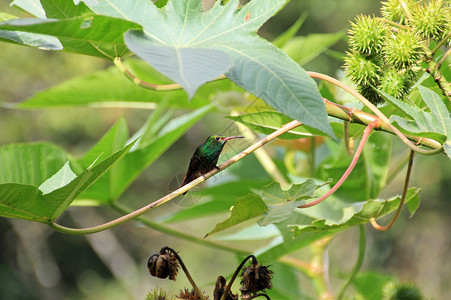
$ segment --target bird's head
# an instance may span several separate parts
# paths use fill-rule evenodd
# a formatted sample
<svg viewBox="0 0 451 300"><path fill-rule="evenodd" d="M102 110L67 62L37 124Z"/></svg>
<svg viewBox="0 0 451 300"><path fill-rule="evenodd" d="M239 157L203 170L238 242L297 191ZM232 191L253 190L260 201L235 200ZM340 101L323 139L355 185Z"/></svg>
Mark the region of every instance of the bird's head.
<svg viewBox="0 0 451 300"><path fill-rule="evenodd" d="M229 137L215 134L209 136L206 141L207 144L225 144L227 140L238 138L244 138L244 136L231 136Z"/></svg>

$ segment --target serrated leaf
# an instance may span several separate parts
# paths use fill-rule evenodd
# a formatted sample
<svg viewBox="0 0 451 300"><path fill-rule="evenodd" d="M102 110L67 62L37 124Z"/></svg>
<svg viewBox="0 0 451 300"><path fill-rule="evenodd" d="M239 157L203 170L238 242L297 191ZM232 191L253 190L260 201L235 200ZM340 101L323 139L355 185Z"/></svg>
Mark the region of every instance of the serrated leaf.
<svg viewBox="0 0 451 300"><path fill-rule="evenodd" d="M377 200L371 200L363 204L354 204L355 213L347 220L343 220L339 223L332 222L329 220L323 219L317 220L308 225L295 225L295 224L288 226L293 229L295 237L296 236L303 234L307 232L319 232L324 231L335 232L340 231L353 226L362 224L369 223L372 218L379 219L388 214L396 210L401 199L400 196L397 196L385 201ZM412 188L408 190L406 197L406 203L417 200L420 189Z"/></svg>
<svg viewBox="0 0 451 300"><path fill-rule="evenodd" d="M70 18L92 13L92 11L83 3L75 4L73 0L72 1L64 0L39 0L40 3L45 12L46 17L50 19L51 18L55 18L59 19Z"/></svg>
<svg viewBox="0 0 451 300"><path fill-rule="evenodd" d="M403 129L408 133L414 134L420 136L431 138L435 139L439 141L443 141L446 134L443 128L439 124L435 118L433 114L420 109L413 105L408 104L393 97L382 91L377 91L384 96L384 98L398 109L404 113L411 118L407 118L395 115L391 116L390 120L397 123Z"/></svg>
<svg viewBox="0 0 451 300"><path fill-rule="evenodd" d="M13 43L27 46L36 47L47 50L62 50L63 46L57 38L50 36L42 34L35 34L26 32L5 30L0 30L0 41Z"/></svg>
<svg viewBox="0 0 451 300"><path fill-rule="evenodd" d="M129 51L125 45L123 38L123 33L130 29L136 29L141 27L136 24L125 20L97 15L86 15L65 19L14 19L0 24L0 30L4 30L12 32L25 32L29 34L33 37L37 34L51 36L50 38L57 38L63 47L63 51L73 52L105 58L112 59L126 55Z"/></svg>
<svg viewBox="0 0 451 300"><path fill-rule="evenodd" d="M334 133L329 125L324 103L318 91L315 83L301 67L292 60L282 51L272 44L256 35L258 28L285 4L288 0L268 0L252 1L239 9L237 0L230 1L224 6L218 0L210 10L202 12L202 0L170 0L163 9L158 10L152 2L140 0L113 0L111 1L101 1L96 5L86 4L97 13L121 18L135 22L143 26L143 32L157 45L178 48L199 48L214 49L225 52L232 58L234 66L226 75L237 84L259 97L279 111L310 126L320 130L333 137Z"/></svg>
<svg viewBox="0 0 451 300"><path fill-rule="evenodd" d="M228 54L222 51L211 49L194 48L186 47L166 46L156 43L142 32L136 31L130 31L125 34L124 38L128 48L137 54L156 69L182 86L187 93L190 99L193 97L197 89L203 84L220 76L225 73L232 67L233 63Z"/></svg>
<svg viewBox="0 0 451 300"><path fill-rule="evenodd" d="M254 194L250 194L246 196L238 199L235 205L231 211L230 217L223 222L217 224L215 228L206 235L205 237L224 230L231 227L258 216L262 215L266 210L267 212L267 207L259 196Z"/></svg>
<svg viewBox="0 0 451 300"><path fill-rule="evenodd" d="M228 116L227 118L231 119L235 121L239 122L256 131L265 134L270 134L279 129L284 125L294 120L286 115L273 111L263 111L261 112L253 113L236 116ZM321 131L311 127L304 125L295 128L285 133L278 137L282 139L295 139L312 136L319 135L324 136L325 134Z"/></svg>

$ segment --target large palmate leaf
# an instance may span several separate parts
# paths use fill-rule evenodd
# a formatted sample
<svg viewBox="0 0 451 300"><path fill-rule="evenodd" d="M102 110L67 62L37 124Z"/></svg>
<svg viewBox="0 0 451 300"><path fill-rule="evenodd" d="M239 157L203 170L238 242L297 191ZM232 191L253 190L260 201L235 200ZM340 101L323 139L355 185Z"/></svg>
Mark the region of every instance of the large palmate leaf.
<svg viewBox="0 0 451 300"><path fill-rule="evenodd" d="M45 152L50 147L47 145L30 145L29 147L18 145L18 149L14 149L14 156L20 155L24 155L24 158L31 158L28 164L22 165L18 164L10 169L20 173L13 178L4 178L0 186L0 216L29 220L47 223L54 221L72 202L81 192L85 190L108 171L110 167L125 155L133 145L133 142L77 175L71 169L68 163L64 164L55 174L42 183L41 181L48 175L40 176L43 174L48 174L55 164L47 160L56 156ZM46 159L38 162L33 158L39 157L43 152ZM61 153L55 157L63 155ZM38 187L37 182L41 182ZM14 147L13 145L7 148Z"/></svg>
<svg viewBox="0 0 451 300"><path fill-rule="evenodd" d="M211 9L203 12L201 0L171 0L160 10L149 0L113 0L109 1L100 1L96 4L84 2L90 9L99 14L125 19L140 24L144 31L130 31L125 34L126 45L167 76L175 80L186 88L189 95L193 94L197 87L209 78L187 77L186 74L198 74L198 70L209 70L210 81L227 67L234 66L225 74L232 80L286 115L333 136L333 132L328 122L324 104L315 84L302 68L277 47L256 35L258 28L285 4L288 0L266 0L252 1L239 9L238 0L233 0L222 6L219 0ZM185 61L187 56L192 58L195 64ZM205 57L199 62L201 54ZM228 64L229 56L232 63ZM176 55L176 62L172 61ZM153 64L157 61L158 65Z"/></svg>
<svg viewBox="0 0 451 300"><path fill-rule="evenodd" d="M423 100L430 112L399 100L383 92L379 91L385 98L388 101L406 115L402 117L394 114L391 118L391 120L397 123L405 132L420 136L432 138L442 142L444 142L443 147L449 158L451 159L451 118L450 113L440 96L429 88L419 85L418 87L421 96Z"/></svg>

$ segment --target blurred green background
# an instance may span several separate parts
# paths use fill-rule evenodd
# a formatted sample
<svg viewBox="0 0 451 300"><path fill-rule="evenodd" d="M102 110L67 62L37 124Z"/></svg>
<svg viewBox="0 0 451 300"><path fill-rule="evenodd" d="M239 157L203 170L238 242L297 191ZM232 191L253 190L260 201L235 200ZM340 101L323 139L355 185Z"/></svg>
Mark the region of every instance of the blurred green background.
<svg viewBox="0 0 451 300"><path fill-rule="evenodd" d="M108 231L87 236L69 236L54 231L42 224L2 218L0 222L0 294L2 299L142 299L149 290L157 286L166 288L175 292L188 285L185 276L179 276L176 283L151 278L146 268L147 256L167 245L179 250L192 274L201 286L208 286L218 274L230 274L238 263L232 254L177 239L130 222ZM127 120L131 133L135 132L145 121L150 111L142 109L104 108L66 108L39 110L19 110L7 108L7 103L20 102L37 92L76 76L84 75L109 67L113 63L91 57L44 51L0 42L0 103L4 104L0 111L0 144L47 141L60 145L75 156L84 154L121 115ZM449 160L443 155L431 158L418 155L415 162L412 186L422 187L420 209L411 220L405 213L390 232L378 232L368 227L368 245L363 270L372 270L396 276L403 282L416 283L427 298L451 299L451 250L450 218L451 170ZM183 175L194 148L209 134L220 132L232 123L219 113L212 113L201 121L135 181L120 200L131 207L140 207L166 194L175 175ZM309 15L298 34L305 35L312 33L331 33L348 28L350 20L359 14L378 14L381 2L366 0L293 0L260 30L261 35L271 40L295 22L304 11ZM337 274L348 272L355 262L358 245L358 231L356 227L337 236L330 245L330 272ZM99 224L116 217L117 213L106 208L70 208L59 223L80 227ZM342 75L341 62L326 53L306 65L305 69L324 73L336 77ZM185 231L211 227L217 220L207 218L195 221L176 223L173 227ZM384 196L401 193L404 171L384 190ZM10 1L0 0L0 11L27 18L25 13L9 6ZM179 207L170 203L147 215L153 219ZM406 150L403 146L395 142L393 161ZM347 50L345 41L341 41L331 49L342 53ZM299 275L302 286L307 290L312 289L307 280ZM239 246L252 251L252 242ZM340 282L333 282L334 287L340 287Z"/></svg>

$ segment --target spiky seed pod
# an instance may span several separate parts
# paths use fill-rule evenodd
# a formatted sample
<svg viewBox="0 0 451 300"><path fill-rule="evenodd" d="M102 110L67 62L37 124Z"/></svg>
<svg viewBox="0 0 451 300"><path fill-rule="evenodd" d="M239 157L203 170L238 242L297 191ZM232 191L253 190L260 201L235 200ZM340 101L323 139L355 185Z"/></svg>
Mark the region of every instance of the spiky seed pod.
<svg viewBox="0 0 451 300"><path fill-rule="evenodd" d="M181 290L178 296L176 296L177 299L194 300L199 300L200 298L194 290L189 291L189 290L185 288L184 290ZM208 300L209 298L208 296L204 296L206 297L204 298Z"/></svg>
<svg viewBox="0 0 451 300"><path fill-rule="evenodd" d="M175 281L178 271L179 266L177 258L171 253L164 253L162 254L154 254L149 257L148 264L148 269L151 275L163 279L168 278Z"/></svg>
<svg viewBox="0 0 451 300"><path fill-rule="evenodd" d="M389 1L382 2L382 6L381 11L383 17L391 21L397 22L401 24L406 24L408 19L407 18L404 10L399 0L387 0ZM405 0L404 2L408 10L411 11L415 6L415 2L412 0Z"/></svg>
<svg viewBox="0 0 451 300"><path fill-rule="evenodd" d="M424 299L424 298L421 293L417 287L411 284L404 284L396 288L396 292L395 293L390 299L391 300L402 300L406 299L413 300L420 300Z"/></svg>
<svg viewBox="0 0 451 300"><path fill-rule="evenodd" d="M391 68L386 71L382 77L378 89L398 99L402 99L406 94L411 85L409 83L410 81L408 75L402 71L400 72L395 69Z"/></svg>
<svg viewBox="0 0 451 300"><path fill-rule="evenodd" d="M269 267L257 264L259 263L253 263L251 266L244 268L241 274L242 278L240 283L242 286L240 289L243 295L250 294L255 294L260 291L264 291L266 289L271 289L272 287L271 281L273 272L267 268Z"/></svg>
<svg viewBox="0 0 451 300"><path fill-rule="evenodd" d="M383 49L384 53L384 58L387 64L396 68L401 69L406 69L410 67L414 66L419 62L423 55L422 48L422 42L419 37L411 32L401 30L396 33L393 33L385 38L384 47Z"/></svg>
<svg viewBox="0 0 451 300"><path fill-rule="evenodd" d="M415 32L423 38L426 39L434 39L437 41L441 40L446 34L448 30L448 26L450 13L449 7L445 7L442 0L430 0L427 4L423 5L416 5L415 9L412 10L412 17L411 24Z"/></svg>
<svg viewBox="0 0 451 300"><path fill-rule="evenodd" d="M383 97L379 95L379 93L370 85L363 85L358 87L358 90L362 96L363 96L371 102L372 104L377 105L382 103L385 101Z"/></svg>
<svg viewBox="0 0 451 300"><path fill-rule="evenodd" d="M377 85L379 81L380 77L381 67L380 68L381 63L378 59L367 57L355 52L346 52L347 55L345 59L345 69L347 77L351 80L358 85Z"/></svg>
<svg viewBox="0 0 451 300"><path fill-rule="evenodd" d="M351 28L348 32L349 36L349 44L352 50L363 55L370 56L376 55L380 54L383 44L384 37L386 33L386 25L378 19L368 16L364 15L360 15L356 17L355 23L351 22Z"/></svg>
<svg viewBox="0 0 451 300"><path fill-rule="evenodd" d="M166 292L164 290L158 289L154 289L147 294L145 300L172 300L175 298L167 296Z"/></svg>

